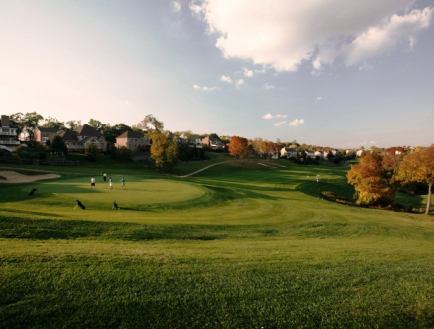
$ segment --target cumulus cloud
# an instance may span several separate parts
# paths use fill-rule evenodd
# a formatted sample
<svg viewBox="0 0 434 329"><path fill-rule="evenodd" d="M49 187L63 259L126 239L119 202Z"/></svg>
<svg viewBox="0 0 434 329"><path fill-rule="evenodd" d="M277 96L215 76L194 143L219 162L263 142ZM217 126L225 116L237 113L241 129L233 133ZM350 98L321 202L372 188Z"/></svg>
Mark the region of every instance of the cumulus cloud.
<svg viewBox="0 0 434 329"><path fill-rule="evenodd" d="M298 126L304 124L304 120L302 119L296 119L289 123L290 126Z"/></svg>
<svg viewBox="0 0 434 329"><path fill-rule="evenodd" d="M286 124L286 121L280 121L282 122L278 122L273 125L275 126L280 126Z"/></svg>
<svg viewBox="0 0 434 329"><path fill-rule="evenodd" d="M273 85L271 85L267 83L264 85L264 89L269 90L269 89L273 89L276 87Z"/></svg>
<svg viewBox="0 0 434 329"><path fill-rule="evenodd" d="M232 80L230 76L222 76L220 79L221 81L229 83L232 83Z"/></svg>
<svg viewBox="0 0 434 329"><path fill-rule="evenodd" d="M175 1L176 2L173 2L172 6L174 11L176 12L180 12L181 8L181 4L180 3Z"/></svg>
<svg viewBox="0 0 434 329"><path fill-rule="evenodd" d="M279 114L273 115L269 113L265 115L264 114L263 119L271 119L282 118L286 118L287 116L288 115Z"/></svg>
<svg viewBox="0 0 434 329"><path fill-rule="evenodd" d="M369 0L359 1L337 0L322 1L318 0L302 1L274 0L272 4L262 0L195 0L189 4L192 11L206 22L210 33L217 33L216 46L226 58L238 58L251 60L255 64L271 67L278 71L295 71L302 62L310 61L315 73L323 69L325 65L333 64L337 60L342 60L349 66L358 64L365 60L382 54L404 44L413 47L419 33L431 25L434 7L427 7L423 9L412 9L413 0Z"/></svg>
<svg viewBox="0 0 434 329"><path fill-rule="evenodd" d="M204 86L200 86L196 84L194 86L193 84L193 89L201 90L206 91L210 91L218 89L217 87L210 87Z"/></svg>
<svg viewBox="0 0 434 329"><path fill-rule="evenodd" d="M236 81L236 86L238 87L244 84L244 79L240 79Z"/></svg>
<svg viewBox="0 0 434 329"><path fill-rule="evenodd" d="M244 68L244 76L248 77L252 77L253 75L253 71L251 70L247 70L249 69Z"/></svg>

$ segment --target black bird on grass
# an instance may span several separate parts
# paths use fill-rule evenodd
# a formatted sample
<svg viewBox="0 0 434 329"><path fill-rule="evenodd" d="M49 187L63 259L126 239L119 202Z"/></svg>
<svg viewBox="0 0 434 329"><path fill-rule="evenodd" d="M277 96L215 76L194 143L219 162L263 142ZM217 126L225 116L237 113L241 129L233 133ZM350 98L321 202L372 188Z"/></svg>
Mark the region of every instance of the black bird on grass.
<svg viewBox="0 0 434 329"><path fill-rule="evenodd" d="M37 190L37 188L33 188L29 194L29 195L33 195Z"/></svg>

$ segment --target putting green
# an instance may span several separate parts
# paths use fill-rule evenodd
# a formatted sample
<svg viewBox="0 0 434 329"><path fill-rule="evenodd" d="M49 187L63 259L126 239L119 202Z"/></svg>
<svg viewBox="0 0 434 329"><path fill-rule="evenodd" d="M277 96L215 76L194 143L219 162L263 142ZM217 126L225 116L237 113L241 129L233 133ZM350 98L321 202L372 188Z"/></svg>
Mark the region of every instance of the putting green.
<svg viewBox="0 0 434 329"><path fill-rule="evenodd" d="M121 209L134 211L166 209L187 207L191 204L197 204L212 197L213 192L202 186L174 179L162 179L146 178L139 176L126 176L126 187L122 189L121 180L122 176L112 176L114 189L110 189L108 181L104 182L102 177L96 177L96 188L90 188L90 177L61 178L54 180L15 185L14 191L19 189L20 193L11 192L15 197L2 204L3 208L16 209L30 212L41 211L41 206L44 206L44 214L54 213L62 214L66 208L73 209L78 199L86 206L86 210L112 210L113 201L116 200ZM27 195L34 186L39 190L32 196Z"/></svg>

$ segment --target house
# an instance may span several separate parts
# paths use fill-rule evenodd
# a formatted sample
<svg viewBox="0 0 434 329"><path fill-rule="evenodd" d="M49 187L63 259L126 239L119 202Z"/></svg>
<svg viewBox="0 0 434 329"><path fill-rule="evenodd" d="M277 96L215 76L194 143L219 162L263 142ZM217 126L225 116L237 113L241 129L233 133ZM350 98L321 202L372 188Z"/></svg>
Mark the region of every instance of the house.
<svg viewBox="0 0 434 329"><path fill-rule="evenodd" d="M201 145L202 143L203 147L208 148L214 150L223 150L224 146L223 142L219 139L217 138L213 138L209 136L207 136L201 140Z"/></svg>
<svg viewBox="0 0 434 329"><path fill-rule="evenodd" d="M87 124L78 127L73 131L62 131L57 135L61 136L67 147L69 152L84 152L89 145L95 145L103 152L107 152L107 142L101 132L98 131L94 128Z"/></svg>
<svg viewBox="0 0 434 329"><path fill-rule="evenodd" d="M17 139L17 130L16 128L11 126L9 118L9 116L3 115L1 116L0 129L0 149L3 149L8 151L11 152L15 151L15 147L20 145L20 143Z"/></svg>
<svg viewBox="0 0 434 329"><path fill-rule="evenodd" d="M180 137L183 141L183 143L187 143L189 147L196 148L202 148L202 140L199 136L190 134L188 134L182 133Z"/></svg>
<svg viewBox="0 0 434 329"><path fill-rule="evenodd" d="M37 126L35 129L34 135L35 141L45 144L46 144L54 135L59 134L64 130L60 130L57 128L46 128Z"/></svg>
<svg viewBox="0 0 434 329"><path fill-rule="evenodd" d="M116 136L116 141L115 146L119 148L124 146L133 152L141 152L145 151L149 149L151 145L150 140L147 136L145 136L143 132L132 131L128 130L123 133L117 137Z"/></svg>
<svg viewBox="0 0 434 329"><path fill-rule="evenodd" d="M297 150L293 148L285 147L283 147L280 151L280 157L286 157L287 159L292 158L296 158L297 156Z"/></svg>

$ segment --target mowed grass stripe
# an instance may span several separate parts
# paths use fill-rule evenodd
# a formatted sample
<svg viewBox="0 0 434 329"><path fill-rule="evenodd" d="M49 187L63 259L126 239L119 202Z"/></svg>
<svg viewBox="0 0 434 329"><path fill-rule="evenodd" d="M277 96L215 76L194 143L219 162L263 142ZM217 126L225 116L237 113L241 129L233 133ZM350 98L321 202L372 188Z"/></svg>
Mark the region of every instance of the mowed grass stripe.
<svg viewBox="0 0 434 329"><path fill-rule="evenodd" d="M8 194L0 205L0 327L64 328L97 327L133 328L138 327L167 328L187 327L196 328L337 328L428 328L434 326L434 304L432 296L434 289L434 224L431 216L380 211L335 204L321 199L320 191L336 186L342 195L351 195L352 191L345 183L345 169L316 166L297 166L287 161L277 161L277 168L268 168L251 162L223 164L184 179L147 177L127 178L127 190L131 183L136 184L136 199L122 201L132 209L111 210L111 192L122 194L119 183L112 192L97 181L97 190L89 191L90 177L82 176L72 179L68 176L49 182L41 182L41 194L32 200L22 195L32 184L8 187ZM90 208L84 211L72 210L69 197L75 199L75 192L58 202L43 191L61 187L67 190L72 187L89 202ZM163 198L155 202L144 203L140 194L144 184L152 180L161 185L154 188ZM173 201L164 188L165 184L199 193L195 197ZM323 179L317 184L314 176L319 173ZM7 191L0 183L0 192Z"/></svg>

